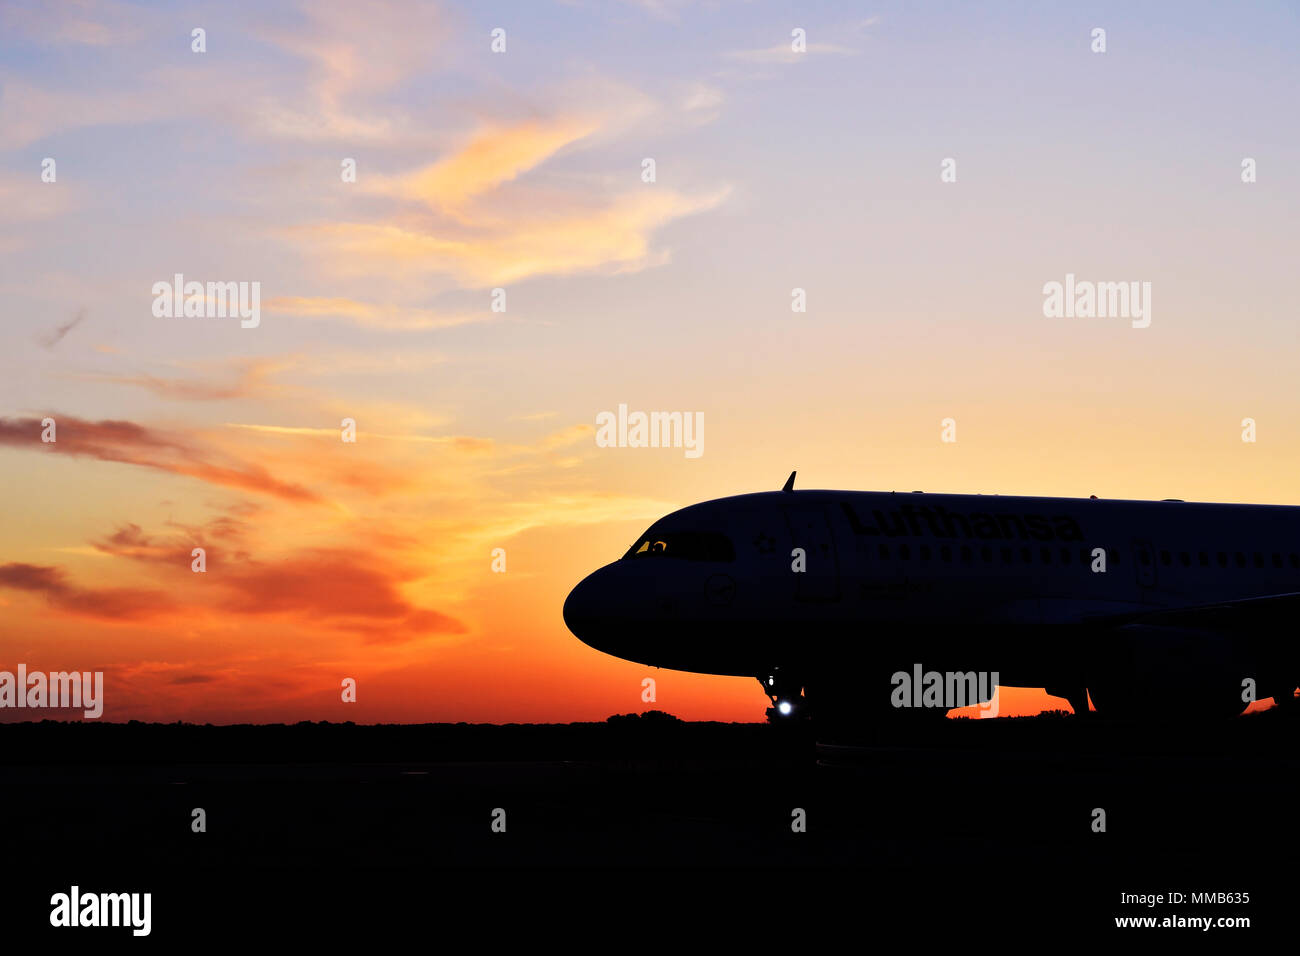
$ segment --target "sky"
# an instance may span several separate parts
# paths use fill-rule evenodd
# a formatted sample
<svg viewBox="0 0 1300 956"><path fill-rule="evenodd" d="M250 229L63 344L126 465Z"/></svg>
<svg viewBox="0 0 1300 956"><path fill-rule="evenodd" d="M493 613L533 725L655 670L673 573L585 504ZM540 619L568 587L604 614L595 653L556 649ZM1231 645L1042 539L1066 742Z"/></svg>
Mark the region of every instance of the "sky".
<svg viewBox="0 0 1300 956"><path fill-rule="evenodd" d="M753 680L658 671L602 655L571 637L560 618L564 596L582 576L619 556L657 516L706 498L775 489L797 468L801 487L1300 503L1295 289L1300 21L1295 3L766 3L762 2L292 3L2 2L0 33L0 669L104 671L106 720L561 721L643 710L642 678L657 679L656 707L687 719L761 720L768 702ZM597 446L595 418L619 407L702 413L705 452ZM1044 283L1083 280L1151 283L1149 320L1044 316ZM258 283L260 320L157 314L154 284L188 281ZM1005 690L1002 714L1069 706L1036 690ZM55 419L57 442L41 442L44 418ZM341 701L343 679L356 680L356 703ZM947 417L958 441L939 441Z"/></svg>

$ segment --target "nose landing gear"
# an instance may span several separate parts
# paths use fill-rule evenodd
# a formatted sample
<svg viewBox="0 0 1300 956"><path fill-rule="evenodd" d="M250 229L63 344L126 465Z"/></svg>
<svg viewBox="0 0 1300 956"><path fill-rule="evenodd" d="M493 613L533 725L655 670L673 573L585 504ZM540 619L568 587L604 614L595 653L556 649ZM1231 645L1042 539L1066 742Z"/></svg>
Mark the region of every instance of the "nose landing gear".
<svg viewBox="0 0 1300 956"><path fill-rule="evenodd" d="M765 711L769 722L786 722L801 719L807 717L807 708L801 681L784 672L779 668L773 668L769 675L757 677L773 705Z"/></svg>

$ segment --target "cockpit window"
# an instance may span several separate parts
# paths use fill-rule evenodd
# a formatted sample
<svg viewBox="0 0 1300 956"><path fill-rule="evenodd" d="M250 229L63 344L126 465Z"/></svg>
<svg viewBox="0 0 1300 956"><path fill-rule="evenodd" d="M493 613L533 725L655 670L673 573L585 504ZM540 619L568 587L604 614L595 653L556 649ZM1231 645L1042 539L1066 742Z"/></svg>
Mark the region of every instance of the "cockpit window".
<svg viewBox="0 0 1300 956"><path fill-rule="evenodd" d="M656 557L666 557L700 561L730 562L735 560L734 548L730 540L723 534L711 532L652 532L639 539L625 555L624 559Z"/></svg>

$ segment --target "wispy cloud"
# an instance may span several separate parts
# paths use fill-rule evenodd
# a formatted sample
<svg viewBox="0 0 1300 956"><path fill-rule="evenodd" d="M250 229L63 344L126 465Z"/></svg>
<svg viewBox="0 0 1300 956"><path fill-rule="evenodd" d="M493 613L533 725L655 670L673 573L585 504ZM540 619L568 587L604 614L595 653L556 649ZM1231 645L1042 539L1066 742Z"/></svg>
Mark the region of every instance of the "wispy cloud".
<svg viewBox="0 0 1300 956"><path fill-rule="evenodd" d="M0 151L20 149L60 131L93 126L145 124L175 114L179 108L175 102L167 102L155 95L119 87L103 90L60 90L41 87L0 74L0 127L6 131L0 142ZM52 199L57 194L54 185L49 183L47 195Z"/></svg>
<svg viewBox="0 0 1300 956"><path fill-rule="evenodd" d="M230 458L215 450L200 447L191 439L149 428L127 421L89 421L70 416L54 416L57 426L57 442L41 442L42 420L0 418L0 445L20 450L87 457L149 468L214 484L303 503L318 503L323 500L318 494L301 485L280 480L264 466Z"/></svg>
<svg viewBox="0 0 1300 956"><path fill-rule="evenodd" d="M81 308L71 320L58 326L49 333L41 338L40 344L47 349L53 349L68 333L85 319L87 311Z"/></svg>
<svg viewBox="0 0 1300 956"><path fill-rule="evenodd" d="M453 616L419 605L404 596L403 589L424 574L385 549L370 548L311 548L298 550L273 560L254 560L247 551L215 548L202 532L154 537L132 522L94 545L106 555L150 565L153 577L174 572L170 590L80 587L60 567L14 562L0 565L0 588L43 596L57 611L110 623L140 621L172 615L184 607L191 615L205 613L260 618L278 615L315 628L323 627L361 637L366 643L392 643L433 635L466 633L466 626ZM191 548L205 547L210 578L190 574Z"/></svg>
<svg viewBox="0 0 1300 956"><path fill-rule="evenodd" d="M241 614L290 614L304 620L319 622L354 633L361 633L370 641L393 641L431 634L464 633L465 625L449 615L415 605L400 594L402 585L421 576L419 571L401 566L375 552L344 549L311 549L277 562L249 562L222 575L222 583L229 593L221 605L228 611Z"/></svg>
<svg viewBox="0 0 1300 956"><path fill-rule="evenodd" d="M239 359L232 363L234 367L233 380L219 381L204 376L205 369L198 369L185 376L165 377L147 374L109 375L102 374L84 375L80 377L90 380L142 388L163 399L189 401L221 401L253 397L268 398L281 393L283 389L270 383L268 379L272 373L284 367L284 363L276 361Z"/></svg>
<svg viewBox="0 0 1300 956"><path fill-rule="evenodd" d="M445 313L430 309L375 304L342 297L292 297L282 296L269 299L264 306L268 313L311 318L338 319L367 327L400 330L422 330L451 327L487 321L500 316L485 308L480 312Z"/></svg>
<svg viewBox="0 0 1300 956"><path fill-rule="evenodd" d="M501 185L538 166L564 147L584 139L598 128L598 124L589 120L559 118L547 121L530 120L514 125L479 129L457 152L422 169L396 177L372 176L363 184L365 190L402 199L419 201L434 209L456 210L472 199Z"/></svg>
<svg viewBox="0 0 1300 956"><path fill-rule="evenodd" d="M745 62L771 64L791 64L800 62L817 55L833 55L848 56L857 55L859 50L832 43L807 43L805 52L796 52L788 41L767 48L729 51L725 54L729 58Z"/></svg>
<svg viewBox="0 0 1300 956"><path fill-rule="evenodd" d="M496 444L490 439L467 436L433 436L410 434L391 434L371 432L363 432L365 440L377 440L420 443L445 446L456 451L475 453L491 451ZM226 423L226 427L276 435L338 438L339 429L245 423Z"/></svg>
<svg viewBox="0 0 1300 956"><path fill-rule="evenodd" d="M374 218L322 222L285 228L280 234L327 261L332 274L360 276L384 275L409 282L413 275L447 279L461 287L478 288L540 276L637 271L667 261L668 251L651 249L651 236L669 222L715 208L728 197L727 187L689 194L661 184L650 187L639 182L639 167L631 164L623 175L638 187L614 188L603 178L585 176L580 185L559 177L541 184L533 180L541 166L565 149L597 140L626 123L611 102L574 115L483 125L459 147L435 162L404 173L368 176L361 191L390 200L393 208ZM365 324L415 328L461 324L486 318L492 314L443 316L425 309L392 309L344 300L283 300L277 306L315 315L339 314ZM687 98L697 114L717 109L719 93L698 87ZM631 97L636 110L648 109L640 99Z"/></svg>
<svg viewBox="0 0 1300 956"><path fill-rule="evenodd" d="M402 110L381 104L375 97L395 88L414 75L428 72L436 61L436 50L451 38L450 19L436 3L414 0L376 0L362 4L326 0L300 4L301 19L292 25L268 24L260 31L265 39L308 64L308 80L293 88L299 95L262 95L253 105L253 120L260 130L270 135L301 140L345 140L353 143L391 141L413 122Z"/></svg>
<svg viewBox="0 0 1300 956"><path fill-rule="evenodd" d="M728 197L729 188L688 196L663 186L570 205L566 210L548 215L521 208L514 218L483 223L478 229L458 233L393 222L331 222L289 230L291 236L327 258L334 269L344 273L408 275L411 269L447 276L463 286L477 288L540 276L599 272L612 273L637 271L669 260L667 251L651 249L651 237L656 230L677 219L716 208Z"/></svg>
<svg viewBox="0 0 1300 956"><path fill-rule="evenodd" d="M142 20L149 14L139 6L105 0L80 0L56 4L11 0L0 7L0 23L8 30L22 34L43 45L110 46L130 42L142 33Z"/></svg>
<svg viewBox="0 0 1300 956"><path fill-rule="evenodd" d="M176 604L165 592L147 589L127 588L83 588L70 583L65 572L58 567L16 563L0 564L0 587L42 595L53 607L66 613L93 618L109 623L137 621L174 613Z"/></svg>
<svg viewBox="0 0 1300 956"><path fill-rule="evenodd" d="M298 549L273 560L255 559L243 548L213 547L211 528L187 528L180 534L157 536L148 534L131 522L94 545L111 556L178 570L177 583L196 606L208 606L225 615L255 616L284 615L316 627L325 626L362 636L367 642L390 642L433 634L464 634L466 626L452 616L415 604L402 594L404 587L425 573L403 561L391 548L359 546ZM16 564L7 578L0 567L0 584L61 594L70 590L61 571ZM211 578L205 579L200 594L185 591L191 548L204 547ZM233 534L237 541L243 539L245 527Z"/></svg>
<svg viewBox="0 0 1300 956"><path fill-rule="evenodd" d="M34 167L26 177L0 171L0 242L6 242L12 249L27 245L29 228L32 224L62 216L72 211L77 205L77 187L65 182L46 183L40 180L40 167ZM0 81L0 129L5 129L5 137L0 142L0 152L4 149L12 131L3 124L10 90Z"/></svg>

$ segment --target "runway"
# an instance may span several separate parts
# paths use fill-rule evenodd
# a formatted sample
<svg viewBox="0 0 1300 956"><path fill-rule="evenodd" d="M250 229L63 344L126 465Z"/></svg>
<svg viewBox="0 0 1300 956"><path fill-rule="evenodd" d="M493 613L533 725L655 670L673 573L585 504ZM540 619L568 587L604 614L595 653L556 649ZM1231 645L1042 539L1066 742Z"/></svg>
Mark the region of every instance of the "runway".
<svg viewBox="0 0 1300 956"><path fill-rule="evenodd" d="M773 726L659 722L489 727L465 725L393 726L191 727L176 725L2 725L0 735L8 760L0 770L0 791L10 853L35 865L30 900L79 876L156 886L258 886L287 871L303 874L309 887L323 873L407 893L405 870L475 874L470 880L564 869L580 884L599 884L603 870L692 872L741 868L767 879L834 868L862 892L862 905L893 899L903 885L953 904L976 902L998 920L1105 919L1122 892L1250 890L1257 915L1289 898L1290 886L1275 875L1293 863L1299 832L1294 813L1295 721L1265 712L1219 726L1141 728L1066 717L950 722L854 747L814 746L808 737ZM207 832L194 832L194 809L203 809Z"/></svg>

